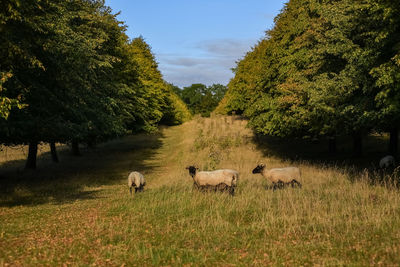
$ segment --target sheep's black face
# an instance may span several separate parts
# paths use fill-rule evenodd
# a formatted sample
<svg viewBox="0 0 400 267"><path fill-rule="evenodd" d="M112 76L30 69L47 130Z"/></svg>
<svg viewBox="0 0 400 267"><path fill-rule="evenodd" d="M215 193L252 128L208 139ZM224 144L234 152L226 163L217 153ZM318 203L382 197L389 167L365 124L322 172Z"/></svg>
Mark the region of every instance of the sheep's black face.
<svg viewBox="0 0 400 267"><path fill-rule="evenodd" d="M253 169L252 173L254 173L252 174L261 173L265 166L266 165L260 164L262 165L258 165L257 167Z"/></svg>
<svg viewBox="0 0 400 267"><path fill-rule="evenodd" d="M196 172L196 167L192 166L187 167L185 168L189 170L189 174L193 177L195 176Z"/></svg>

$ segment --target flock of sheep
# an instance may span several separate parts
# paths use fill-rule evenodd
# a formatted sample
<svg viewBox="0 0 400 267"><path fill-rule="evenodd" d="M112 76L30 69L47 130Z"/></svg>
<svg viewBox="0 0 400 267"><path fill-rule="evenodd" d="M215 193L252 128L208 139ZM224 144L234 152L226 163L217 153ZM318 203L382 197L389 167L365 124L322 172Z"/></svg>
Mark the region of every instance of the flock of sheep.
<svg viewBox="0 0 400 267"><path fill-rule="evenodd" d="M231 169L225 169L210 171L198 171L199 169L194 166L188 166L186 168L193 179L194 185L195 188L201 191L227 191L232 195L233 195L239 179L239 172ZM288 167L267 169L265 164L259 164L253 169L252 173L255 174L259 173L271 182L273 190L280 189L287 185L296 186L300 188L303 187L299 181L301 178L301 173L299 167ZM135 193L143 191L146 182L144 177L141 173L134 171L129 174L128 179L128 184L131 196L133 188L135 189ZM394 157L389 155L382 158L379 163L380 168L384 169L385 168L394 167L395 163Z"/></svg>
<svg viewBox="0 0 400 267"><path fill-rule="evenodd" d="M194 185L195 188L201 191L227 191L232 195L233 195L239 179L239 172L231 169L225 169L210 171L198 171L199 169L194 166L188 166L186 168L193 179ZM267 169L265 164L259 164L252 172L253 174L260 173L263 177L268 179L273 185L273 189L282 188L286 185L298 186L301 187L301 183L299 182L301 175L299 168L295 167L277 168ZM128 177L128 185L132 196L133 187L135 189L135 193L139 191L143 191L143 189L146 184L144 176L140 173L135 171L130 173Z"/></svg>

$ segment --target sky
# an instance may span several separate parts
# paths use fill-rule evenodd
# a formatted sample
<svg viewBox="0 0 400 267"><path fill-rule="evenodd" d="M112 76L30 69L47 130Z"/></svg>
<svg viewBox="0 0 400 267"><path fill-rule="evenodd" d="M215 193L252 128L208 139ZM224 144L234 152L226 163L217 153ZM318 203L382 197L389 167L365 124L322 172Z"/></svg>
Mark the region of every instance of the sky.
<svg viewBox="0 0 400 267"><path fill-rule="evenodd" d="M265 36L265 31L273 27L273 19L280 12L287 0L157 0L135 1L123 0L106 0L106 5L111 7L114 13L120 12L118 19L128 25L127 34L131 39L141 35L151 47L164 78L168 82L181 87L189 86L194 83L199 83L210 85L218 83L226 85L233 76L232 69L257 42Z"/></svg>

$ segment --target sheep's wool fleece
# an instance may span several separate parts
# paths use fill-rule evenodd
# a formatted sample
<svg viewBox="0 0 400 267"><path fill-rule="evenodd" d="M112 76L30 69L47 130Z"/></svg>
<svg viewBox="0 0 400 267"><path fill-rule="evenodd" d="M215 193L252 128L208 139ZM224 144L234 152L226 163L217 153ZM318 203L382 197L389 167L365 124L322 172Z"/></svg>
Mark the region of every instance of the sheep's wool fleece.
<svg viewBox="0 0 400 267"><path fill-rule="evenodd" d="M284 168L278 168L270 169L265 171L264 174L267 178L271 179L272 182L276 182L280 180L284 182L289 182L293 179L299 179L300 177L300 172L298 168L296 167L288 167Z"/></svg>
<svg viewBox="0 0 400 267"><path fill-rule="evenodd" d="M128 186L131 187L134 183L136 187L138 187L145 182L144 177L141 173L134 171L136 172L131 172L128 177Z"/></svg>
<svg viewBox="0 0 400 267"><path fill-rule="evenodd" d="M196 182L200 185L205 185L216 186L219 184L224 183L229 186L236 186L238 178L238 172L234 170L225 169L223 170L207 171L203 171L196 173L195 178Z"/></svg>

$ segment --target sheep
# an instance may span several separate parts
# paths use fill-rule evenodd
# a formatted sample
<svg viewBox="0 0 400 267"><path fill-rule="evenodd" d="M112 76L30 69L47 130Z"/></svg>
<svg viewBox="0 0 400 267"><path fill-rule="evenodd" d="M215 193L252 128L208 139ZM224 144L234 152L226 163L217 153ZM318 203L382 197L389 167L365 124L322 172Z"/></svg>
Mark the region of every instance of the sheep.
<svg viewBox="0 0 400 267"><path fill-rule="evenodd" d="M275 190L278 186L278 188L282 188L285 184L289 184L293 187L296 185L301 188L302 186L300 182L297 180L300 180L301 174L299 168L295 167L275 168L271 169L267 169L265 164L260 164L255 168L253 169L252 173L254 174L259 173L265 178L266 178L272 182L273 186L273 190Z"/></svg>
<svg viewBox="0 0 400 267"><path fill-rule="evenodd" d="M145 178L144 177L141 173L134 171L135 172L131 172L128 177L128 184L130 191L131 196L132 194L132 189L134 186L135 190L135 194L138 190L139 192L143 191L144 187L146 184Z"/></svg>
<svg viewBox="0 0 400 267"><path fill-rule="evenodd" d="M391 167L394 167L395 165L395 158L393 156L389 155L388 155L384 157L380 160L379 165L380 168L383 169Z"/></svg>
<svg viewBox="0 0 400 267"><path fill-rule="evenodd" d="M198 168L191 166L186 167L186 168L193 179L194 183L194 187L200 190L204 190L225 191L229 191L230 194L233 195L238 182L239 177L239 173L235 170L228 169L224 169L212 171L203 171L197 172Z"/></svg>

